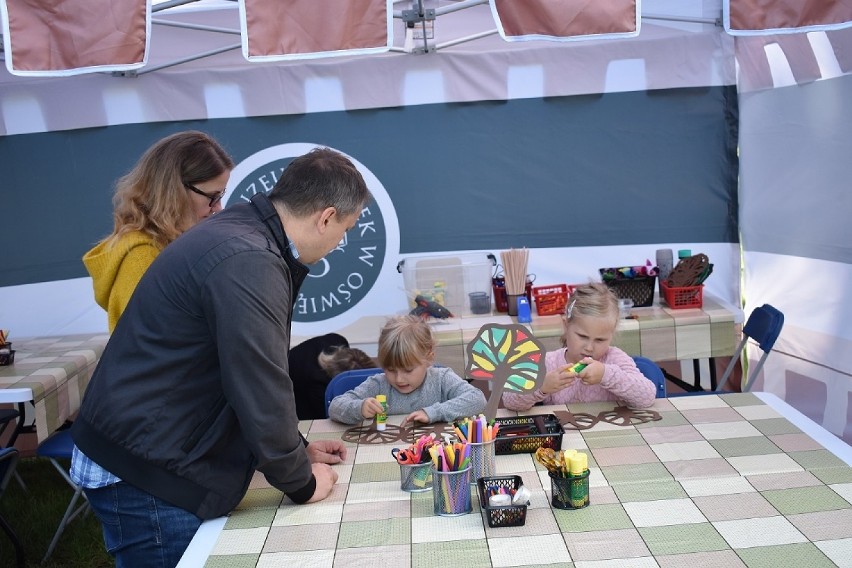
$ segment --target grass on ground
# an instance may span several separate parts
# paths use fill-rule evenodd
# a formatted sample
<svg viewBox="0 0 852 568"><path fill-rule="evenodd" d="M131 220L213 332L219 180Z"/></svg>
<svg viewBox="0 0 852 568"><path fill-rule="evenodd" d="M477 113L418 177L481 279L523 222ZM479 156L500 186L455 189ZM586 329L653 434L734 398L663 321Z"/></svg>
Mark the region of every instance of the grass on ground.
<svg viewBox="0 0 852 568"><path fill-rule="evenodd" d="M8 522L17 535L24 548L26 568L71 568L75 567L98 568L111 567L115 564L104 548L100 524L91 511L76 517L66 527L51 556L44 565L41 561L71 499L73 491L48 460L43 458L30 457L19 459L17 471L27 487L26 492L14 476L0 499L0 513ZM16 567L14 547L5 533L0 529L0 566ZM66 471L70 464L64 463Z"/></svg>

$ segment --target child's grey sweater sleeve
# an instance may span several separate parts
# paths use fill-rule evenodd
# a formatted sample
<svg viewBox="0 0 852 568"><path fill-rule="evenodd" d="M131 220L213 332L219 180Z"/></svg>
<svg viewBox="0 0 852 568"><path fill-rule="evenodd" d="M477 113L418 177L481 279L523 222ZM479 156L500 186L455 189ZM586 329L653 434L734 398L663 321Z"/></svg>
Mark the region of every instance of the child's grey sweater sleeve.
<svg viewBox="0 0 852 568"><path fill-rule="evenodd" d="M370 398L382 393L387 394L387 383L383 378L385 374L381 373L370 377L356 387L334 398L329 407L329 419L345 424L360 424L364 419L361 410L362 404L365 399Z"/></svg>
<svg viewBox="0 0 852 568"><path fill-rule="evenodd" d="M484 411L486 404L486 400L483 392L460 377L451 368L431 367L429 371L430 375L424 385L429 388L430 400L438 401L423 408L431 422L450 422L457 418L467 417L477 415Z"/></svg>

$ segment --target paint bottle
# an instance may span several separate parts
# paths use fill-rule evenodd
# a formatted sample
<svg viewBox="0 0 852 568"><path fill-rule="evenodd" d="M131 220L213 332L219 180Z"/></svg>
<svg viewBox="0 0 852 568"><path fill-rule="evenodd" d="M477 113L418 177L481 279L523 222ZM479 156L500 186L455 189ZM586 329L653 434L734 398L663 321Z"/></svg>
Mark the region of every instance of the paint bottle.
<svg viewBox="0 0 852 568"><path fill-rule="evenodd" d="M663 283L668 281L668 278L674 267L673 258L673 251L670 249L658 249L656 252L656 257L658 276L658 294L660 299L664 299Z"/></svg>
<svg viewBox="0 0 852 568"><path fill-rule="evenodd" d="M667 279L673 268L673 251L670 249L658 249L656 252L656 258L659 280L663 281Z"/></svg>
<svg viewBox="0 0 852 568"><path fill-rule="evenodd" d="M531 312L529 302L526 296L521 295L517 297L517 321L520 323L531 323Z"/></svg>
<svg viewBox="0 0 852 568"><path fill-rule="evenodd" d="M588 456L582 452L577 452L569 458L570 498L570 503L573 508L582 508L588 506L590 501L589 496L589 479Z"/></svg>
<svg viewBox="0 0 852 568"><path fill-rule="evenodd" d="M387 413L387 402L386 395L380 394L376 396L377 401L381 404L383 409L382 412L376 415L376 429L379 431L383 431L386 429Z"/></svg>

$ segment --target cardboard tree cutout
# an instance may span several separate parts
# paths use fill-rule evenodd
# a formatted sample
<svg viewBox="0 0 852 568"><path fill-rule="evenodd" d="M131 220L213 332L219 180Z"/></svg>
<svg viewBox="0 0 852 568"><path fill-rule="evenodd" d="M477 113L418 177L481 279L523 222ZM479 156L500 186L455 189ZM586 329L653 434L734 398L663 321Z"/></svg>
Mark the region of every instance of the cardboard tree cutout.
<svg viewBox="0 0 852 568"><path fill-rule="evenodd" d="M544 361L545 348L530 332L525 326L517 324L504 325L488 324L481 327L476 338L467 345L467 359L466 376L472 379L491 380L491 394L484 413L489 421L494 419L504 389L519 392L531 392L543 383L546 372Z"/></svg>

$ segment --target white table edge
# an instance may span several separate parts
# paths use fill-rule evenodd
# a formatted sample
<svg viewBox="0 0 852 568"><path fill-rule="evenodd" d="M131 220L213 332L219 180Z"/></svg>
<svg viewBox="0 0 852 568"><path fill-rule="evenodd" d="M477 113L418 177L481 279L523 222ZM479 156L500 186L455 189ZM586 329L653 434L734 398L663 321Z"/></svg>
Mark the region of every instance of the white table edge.
<svg viewBox="0 0 852 568"><path fill-rule="evenodd" d="M228 518L223 516L203 522L188 546L176 568L196 568L204 565L207 561L220 533L221 533Z"/></svg>
<svg viewBox="0 0 852 568"><path fill-rule="evenodd" d="M33 401L33 393L31 388L9 388L7 389L0 389L0 403L15 403Z"/></svg>
<svg viewBox="0 0 852 568"><path fill-rule="evenodd" d="M791 406L785 401L776 395L764 392L752 392L759 398L847 464L852 466L852 448L840 439ZM177 566L177 568L195 568L205 564L225 524L227 517L221 517L203 522Z"/></svg>
<svg viewBox="0 0 852 568"><path fill-rule="evenodd" d="M836 436L790 405L775 394L766 392L753 392L753 394L765 402L780 414L848 465L852 466L852 447Z"/></svg>

